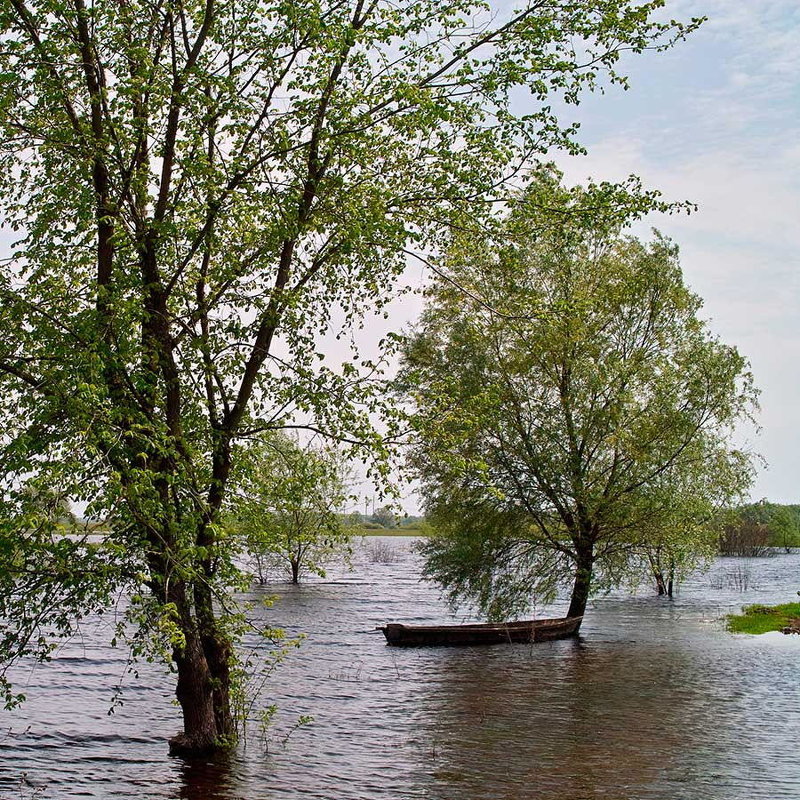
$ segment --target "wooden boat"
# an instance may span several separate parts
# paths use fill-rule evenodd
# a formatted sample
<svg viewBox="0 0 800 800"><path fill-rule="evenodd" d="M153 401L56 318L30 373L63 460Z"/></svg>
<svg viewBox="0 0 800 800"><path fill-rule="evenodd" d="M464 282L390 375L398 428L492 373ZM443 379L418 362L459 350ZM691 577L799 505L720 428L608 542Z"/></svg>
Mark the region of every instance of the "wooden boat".
<svg viewBox="0 0 800 800"><path fill-rule="evenodd" d="M380 629L384 634L388 644L392 646L409 647L434 646L457 646L491 644L540 642L566 638L577 634L583 617L573 617L494 623L477 623L461 625L420 626L390 623Z"/></svg>

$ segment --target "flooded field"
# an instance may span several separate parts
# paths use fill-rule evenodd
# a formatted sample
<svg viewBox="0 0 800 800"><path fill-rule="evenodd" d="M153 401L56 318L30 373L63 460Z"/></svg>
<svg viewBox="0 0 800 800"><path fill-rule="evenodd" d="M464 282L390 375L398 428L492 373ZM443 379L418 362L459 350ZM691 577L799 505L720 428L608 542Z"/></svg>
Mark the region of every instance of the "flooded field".
<svg viewBox="0 0 800 800"><path fill-rule="evenodd" d="M65 646L51 664L18 673L29 699L20 711L2 713L0 799L75 797L214 800L309 798L324 800L529 800L776 800L800 797L800 638L771 634L755 638L725 633L719 618L749 602L791 602L800 588L800 553L763 559L720 559L709 572L685 582L672 603L645 592L601 597L591 605L577 641L481 648L402 650L387 647L374 626L390 621L431 622L451 619L434 586L418 582L419 564L407 538L370 539L357 553L354 570L296 586L276 584L252 592L259 616L307 639L273 671L261 705L277 704L277 714L264 731L253 721L246 747L227 762L187 764L167 756L166 739L181 727L168 675L142 664L137 678L126 673L126 651L108 647L111 622L87 623L83 636ZM122 683L121 705L109 716L114 699L113 687ZM278 593L278 603L267 609L259 600Z"/></svg>

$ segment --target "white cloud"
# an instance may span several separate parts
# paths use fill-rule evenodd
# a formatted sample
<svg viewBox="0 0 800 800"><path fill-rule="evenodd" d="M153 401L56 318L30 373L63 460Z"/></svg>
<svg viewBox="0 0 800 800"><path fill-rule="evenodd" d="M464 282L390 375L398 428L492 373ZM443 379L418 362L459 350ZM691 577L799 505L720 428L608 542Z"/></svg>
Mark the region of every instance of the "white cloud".
<svg viewBox="0 0 800 800"><path fill-rule="evenodd" d="M582 182L590 175L598 179L620 180L630 173L641 175L647 185L660 188L668 199L696 201L700 209L694 214L647 219L681 244L682 262L687 281L703 298L712 329L725 341L736 345L751 361L757 385L762 388L760 420L764 430L756 445L772 467L760 476L753 490L753 497L767 496L774 500L795 501L800 495L800 425L796 424L800 407L800 262L800 182L796 168L800 149L795 144L781 151L764 147L757 159L735 146L666 159L644 139L611 137L592 146L589 157L562 162L569 182ZM647 234L643 224L636 232Z"/></svg>

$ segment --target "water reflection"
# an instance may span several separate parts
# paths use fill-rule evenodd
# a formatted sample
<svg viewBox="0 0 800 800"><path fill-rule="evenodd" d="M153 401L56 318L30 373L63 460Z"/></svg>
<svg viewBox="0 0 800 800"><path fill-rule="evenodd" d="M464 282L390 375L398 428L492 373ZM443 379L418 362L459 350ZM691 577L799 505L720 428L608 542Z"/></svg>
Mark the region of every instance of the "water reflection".
<svg viewBox="0 0 800 800"><path fill-rule="evenodd" d="M222 756L213 760L199 759L187 761L176 759L180 772L180 783L178 797L182 800L245 800L247 793L241 785L240 777L243 765L234 758Z"/></svg>
<svg viewBox="0 0 800 800"><path fill-rule="evenodd" d="M702 687L686 681L693 671L685 655L636 659L627 647L597 649L579 642L560 642L501 652L456 653L438 665L421 700L434 710L422 739L436 743L434 748L420 747L420 760L427 759L433 783L431 797L452 799L497 798L512 800L534 796L546 800L603 796L645 798L658 795L660 777L677 759L682 749L690 750L703 744L693 717L702 700Z"/></svg>
<svg viewBox="0 0 800 800"><path fill-rule="evenodd" d="M748 563L758 590L732 591L721 577L732 565L722 561L713 573L686 584L673 604L647 595L604 597L588 612L581 639L528 646L406 650L391 649L371 629L389 620L444 622L449 615L435 588L420 582L417 558L395 539L396 560L378 564L362 553L355 572L295 587L276 585L252 593L262 621L309 637L271 676L262 702L280 709L264 738L256 729L247 747L228 759L187 762L167 757L167 740L180 727L170 677L143 664L139 680L125 680L124 705L108 716L112 688L125 673L126 653L106 647L107 629L86 630L85 640L61 651L53 664L23 675L30 701L20 711L4 715L0 767L0 800L19 800L23 773L40 800L75 797L204 800L490 800L796 800L800 795L800 769L792 745L800 735L800 637L734 637L723 631L718 617L748 602L772 603L794 598L800 554ZM256 602L267 593L281 596L270 609ZM313 715L313 724L297 728L299 717Z"/></svg>

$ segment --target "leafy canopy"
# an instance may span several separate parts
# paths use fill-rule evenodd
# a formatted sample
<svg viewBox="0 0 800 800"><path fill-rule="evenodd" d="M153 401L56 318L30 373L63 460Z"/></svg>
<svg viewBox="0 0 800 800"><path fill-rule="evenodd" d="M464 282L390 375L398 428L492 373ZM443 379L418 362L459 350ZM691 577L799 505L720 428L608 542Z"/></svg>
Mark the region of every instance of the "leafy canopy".
<svg viewBox="0 0 800 800"><path fill-rule="evenodd" d="M431 287L421 324L408 341L401 385L411 393L418 415L413 465L421 479L427 514L440 534L426 546L428 574L446 586L453 599L471 599L493 617L520 612L534 599L551 600L558 586L576 577L576 568L598 587L618 582L649 548L667 547L687 557L714 551L713 513L747 485L751 473L748 455L730 447L731 427L750 412L755 396L745 358L713 336L698 316L701 302L683 283L676 245L658 234L647 244L621 232L621 227L648 208L648 197L610 197L605 186L565 189L558 174L545 171L517 201L498 240L455 235L441 265L441 278Z"/></svg>
<svg viewBox="0 0 800 800"><path fill-rule="evenodd" d="M293 423L358 443L380 473L385 447L368 420L377 407L378 366L355 357L339 367L324 360L324 336L347 329L391 298L407 253L435 250L447 225L481 227L508 184L531 160L555 147L578 151L574 128L561 125L550 108L553 97L576 103L583 90L626 80L618 67L622 52L668 47L700 23L655 22L662 0L526 0L514 13L497 14L489 3L472 0L291 0L128 0L88 3L83 0L9 0L0 5L0 215L19 236L10 259L0 264L0 396L2 489L0 493L0 618L10 621L0 641L0 660L48 654L50 632L70 634L76 615L105 606L114 591L127 588L142 604L132 617L144 635L174 625L171 654L179 674L179 699L195 724L227 737L227 687L232 634L218 618L241 579L221 517L243 438ZM58 536L29 500L46 489L70 498L109 527L96 539ZM200 708L210 686L215 709Z"/></svg>

